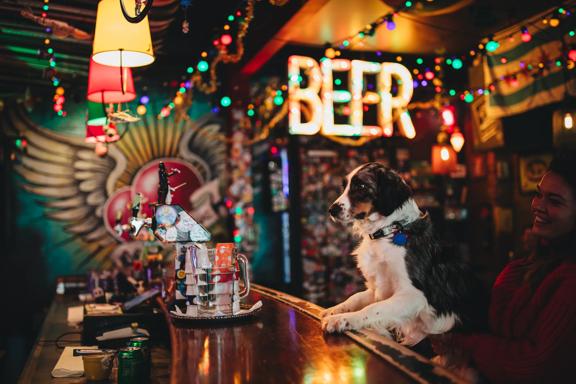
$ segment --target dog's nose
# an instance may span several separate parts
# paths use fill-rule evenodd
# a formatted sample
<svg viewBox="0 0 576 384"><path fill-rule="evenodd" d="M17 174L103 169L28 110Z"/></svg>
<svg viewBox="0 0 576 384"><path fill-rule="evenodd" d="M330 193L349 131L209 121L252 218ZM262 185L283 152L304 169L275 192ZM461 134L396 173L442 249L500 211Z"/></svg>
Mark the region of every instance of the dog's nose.
<svg viewBox="0 0 576 384"><path fill-rule="evenodd" d="M329 209L329 213L331 216L336 218L342 210L342 206L340 204L336 203L333 203Z"/></svg>

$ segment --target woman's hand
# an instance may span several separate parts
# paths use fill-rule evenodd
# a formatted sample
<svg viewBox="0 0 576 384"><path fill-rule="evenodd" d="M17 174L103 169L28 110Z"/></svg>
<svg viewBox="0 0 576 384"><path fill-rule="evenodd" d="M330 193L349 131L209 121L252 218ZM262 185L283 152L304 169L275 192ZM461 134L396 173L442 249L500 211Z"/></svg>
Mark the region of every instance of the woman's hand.
<svg viewBox="0 0 576 384"><path fill-rule="evenodd" d="M450 333L444 333L446 334L430 335L429 337L433 351L438 355L445 355L449 353L454 349L453 340L453 335Z"/></svg>
<svg viewBox="0 0 576 384"><path fill-rule="evenodd" d="M430 335L429 337L433 351L439 356L441 356L442 365L449 367L460 367L467 366L470 361L470 354L462 348L459 342L460 339L467 336L462 334L448 333L437 335Z"/></svg>

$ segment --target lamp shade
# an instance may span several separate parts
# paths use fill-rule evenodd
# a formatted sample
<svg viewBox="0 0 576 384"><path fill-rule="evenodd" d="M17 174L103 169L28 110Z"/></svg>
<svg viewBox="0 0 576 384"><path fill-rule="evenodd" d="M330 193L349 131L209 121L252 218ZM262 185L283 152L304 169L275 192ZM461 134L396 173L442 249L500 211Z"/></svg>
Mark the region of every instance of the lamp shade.
<svg viewBox="0 0 576 384"><path fill-rule="evenodd" d="M146 16L141 22L135 23L130 23L123 16L119 0L101 0L98 5L92 57L98 63L111 66L122 67L138 67L151 64L154 60L153 50L148 18ZM135 9L135 0L123 0L127 9Z"/></svg>
<svg viewBox="0 0 576 384"><path fill-rule="evenodd" d="M432 145L432 174L448 174L456 169L457 161L457 156L455 152L450 145L445 144L441 144L437 145Z"/></svg>
<svg viewBox="0 0 576 384"><path fill-rule="evenodd" d="M87 98L90 101L98 103L122 103L134 100L136 96L131 69L129 68L122 68L103 65L91 60L89 72Z"/></svg>
<svg viewBox="0 0 576 384"><path fill-rule="evenodd" d="M107 119L107 115L105 111L106 107L102 104L88 101L88 107L87 120L86 122L87 126L102 126L106 124Z"/></svg>

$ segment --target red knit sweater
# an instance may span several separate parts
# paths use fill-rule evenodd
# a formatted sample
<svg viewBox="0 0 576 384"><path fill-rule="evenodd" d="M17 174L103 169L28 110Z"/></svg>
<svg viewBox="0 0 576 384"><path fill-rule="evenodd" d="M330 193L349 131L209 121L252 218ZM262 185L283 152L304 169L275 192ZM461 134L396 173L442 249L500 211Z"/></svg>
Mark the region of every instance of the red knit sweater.
<svg viewBox="0 0 576 384"><path fill-rule="evenodd" d="M475 366L484 376L494 383L524 383L543 382L550 383L575 382L573 374L576 364L576 263L563 263L545 277L535 291L523 282L526 260L517 260L509 263L496 279L493 287L490 308L490 334L459 335L455 341L465 350L469 352Z"/></svg>

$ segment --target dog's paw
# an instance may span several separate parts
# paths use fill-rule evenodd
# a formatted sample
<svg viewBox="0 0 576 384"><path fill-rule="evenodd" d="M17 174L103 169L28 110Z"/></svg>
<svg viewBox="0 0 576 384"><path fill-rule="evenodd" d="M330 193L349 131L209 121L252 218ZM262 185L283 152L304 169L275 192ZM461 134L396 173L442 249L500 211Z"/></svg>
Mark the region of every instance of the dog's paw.
<svg viewBox="0 0 576 384"><path fill-rule="evenodd" d="M352 323L352 319L349 315L343 314L338 314L336 315L329 315L323 318L321 323L323 331L330 333L337 332L342 332L353 329Z"/></svg>
<svg viewBox="0 0 576 384"><path fill-rule="evenodd" d="M330 316L338 314L343 313L345 312L342 307L341 307L338 305L326 309L321 312L320 317L323 319L328 316Z"/></svg>

